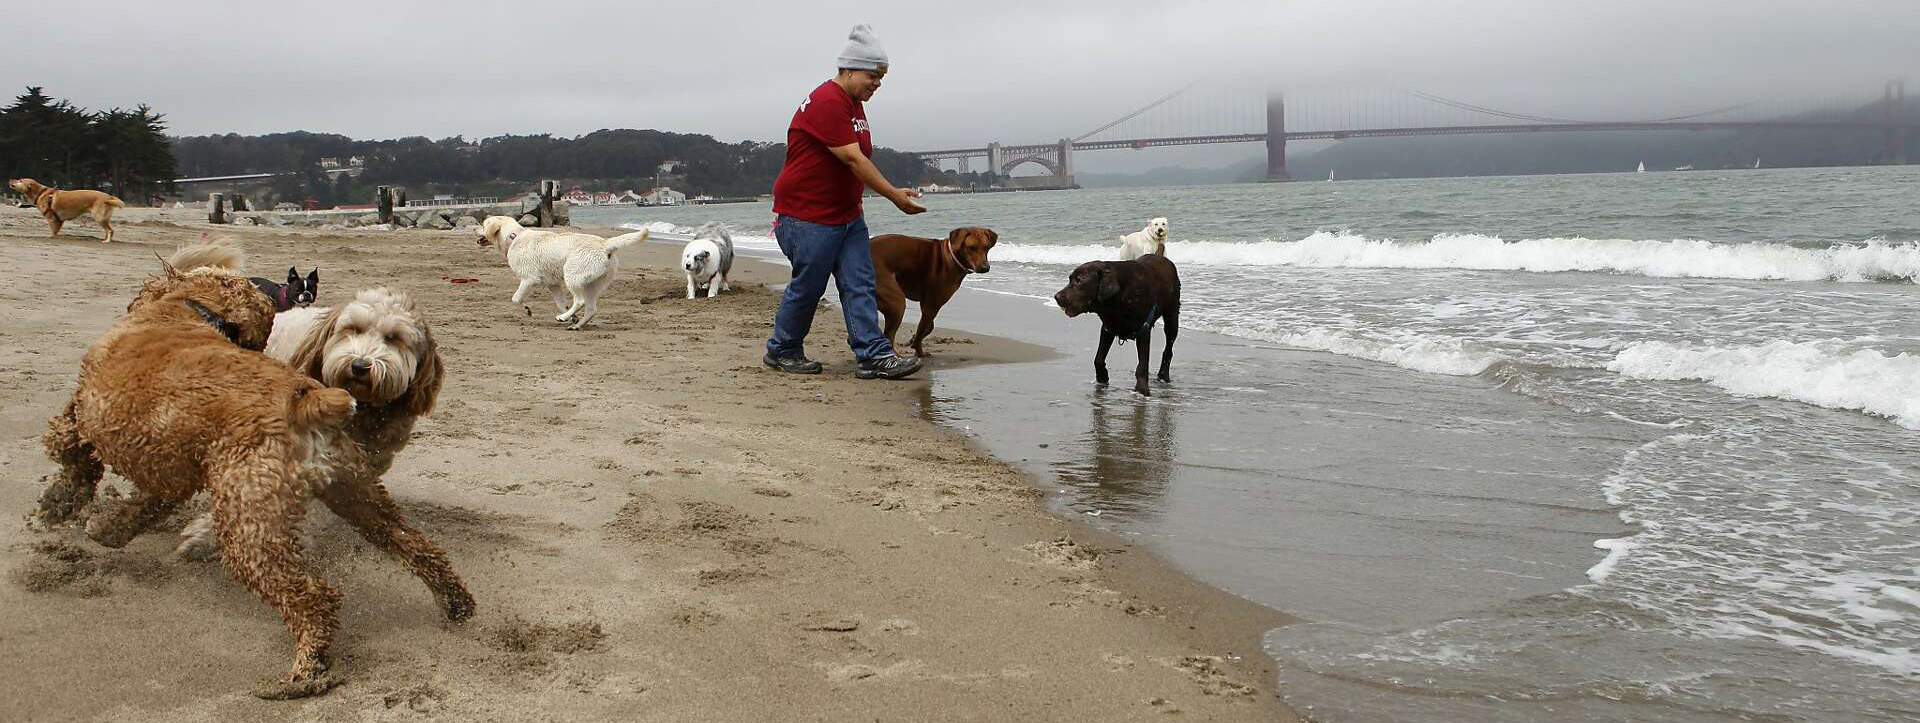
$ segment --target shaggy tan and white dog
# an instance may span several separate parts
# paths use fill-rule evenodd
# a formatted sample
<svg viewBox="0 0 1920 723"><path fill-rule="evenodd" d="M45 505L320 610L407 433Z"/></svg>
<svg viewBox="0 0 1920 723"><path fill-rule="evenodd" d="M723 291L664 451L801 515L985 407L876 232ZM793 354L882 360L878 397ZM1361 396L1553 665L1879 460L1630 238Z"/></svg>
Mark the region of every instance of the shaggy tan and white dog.
<svg viewBox="0 0 1920 723"><path fill-rule="evenodd" d="M619 267L617 252L628 246L644 242L651 234L644 230L607 239L584 233L526 229L510 216L493 216L484 220L480 226L479 245L499 247L504 259L521 281L511 300L532 316L531 308L525 299L536 286L546 287L561 313L554 319L561 322L573 321L568 329L581 330L597 311L597 300L611 283ZM562 295L563 288L572 296L570 305Z"/></svg>
<svg viewBox="0 0 1920 723"><path fill-rule="evenodd" d="M1165 257L1165 242L1169 233L1169 221L1163 217L1152 218L1140 231L1122 235L1121 260L1133 260L1147 254L1157 254Z"/></svg>
<svg viewBox="0 0 1920 723"><path fill-rule="evenodd" d="M350 303L336 308L312 307L293 309L276 315L265 349L267 356L288 363L294 370L329 387L347 390L358 404L347 426L348 435L366 450L370 473L376 480L390 469L395 457L408 443L417 418L433 410L442 382L443 364L427 321L409 295L382 287L360 291ZM185 527L177 553L189 557L209 557L217 548L211 515L204 515Z"/></svg>
<svg viewBox="0 0 1920 723"><path fill-rule="evenodd" d="M327 651L338 626L339 591L313 574L305 564L299 532L308 500L316 497L355 527L367 541L395 556L430 588L449 621L471 617L475 604L441 549L409 525L371 472L366 452L346 432L357 405L349 391L327 387L260 353L273 325L273 304L237 271L238 254L203 245L176 253L163 276L148 281L128 310L84 355L74 397L50 422L42 444L60 468L43 494L33 520L42 527L66 523L87 507L107 466L133 484L134 495L86 521L87 535L104 546L121 547L203 489L211 494L213 524L228 572L280 612L296 646L288 676L255 694L275 699L323 693L340 679L324 677Z"/></svg>

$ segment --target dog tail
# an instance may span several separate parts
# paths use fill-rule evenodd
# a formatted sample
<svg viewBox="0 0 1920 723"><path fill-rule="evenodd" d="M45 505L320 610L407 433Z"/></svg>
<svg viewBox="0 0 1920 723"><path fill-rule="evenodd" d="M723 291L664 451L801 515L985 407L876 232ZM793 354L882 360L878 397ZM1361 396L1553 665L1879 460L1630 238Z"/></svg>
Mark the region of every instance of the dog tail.
<svg viewBox="0 0 1920 723"><path fill-rule="evenodd" d="M310 429L318 427L337 427L348 421L355 411L355 402L350 393L343 389L323 386L309 379L311 385L296 392L290 403L289 419L296 429Z"/></svg>
<svg viewBox="0 0 1920 723"><path fill-rule="evenodd" d="M167 260L167 264L182 273L199 268L205 268L237 274L243 270L245 259L245 253L238 248L214 242L206 242L180 248Z"/></svg>
<svg viewBox="0 0 1920 723"><path fill-rule="evenodd" d="M109 195L105 200L106 204L114 208L122 208L126 204L120 199Z"/></svg>
<svg viewBox="0 0 1920 723"><path fill-rule="evenodd" d="M622 235L607 240L606 245L607 252L610 257L620 250L632 245L645 242L650 236L650 230L642 230L636 232Z"/></svg>

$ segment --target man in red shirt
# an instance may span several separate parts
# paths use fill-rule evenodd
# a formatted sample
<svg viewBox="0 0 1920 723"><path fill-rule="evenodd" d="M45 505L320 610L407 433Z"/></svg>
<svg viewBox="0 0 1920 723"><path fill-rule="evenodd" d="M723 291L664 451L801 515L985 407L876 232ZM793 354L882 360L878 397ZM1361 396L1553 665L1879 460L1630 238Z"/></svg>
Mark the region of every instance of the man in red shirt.
<svg viewBox="0 0 1920 723"><path fill-rule="evenodd" d="M857 25L850 32L850 42L838 60L838 75L817 87L798 107L788 128L786 161L774 187L775 238L792 265L792 277L777 311L763 364L787 373L819 374L822 365L805 357L802 347L830 275L837 284L850 345L859 364L855 377L898 379L914 374L922 364L916 357L896 355L880 326L874 294L875 278L862 206L863 188L870 188L908 215L924 212L915 190L895 188L869 159L874 148L862 103L872 98L889 69L886 55L867 25Z"/></svg>

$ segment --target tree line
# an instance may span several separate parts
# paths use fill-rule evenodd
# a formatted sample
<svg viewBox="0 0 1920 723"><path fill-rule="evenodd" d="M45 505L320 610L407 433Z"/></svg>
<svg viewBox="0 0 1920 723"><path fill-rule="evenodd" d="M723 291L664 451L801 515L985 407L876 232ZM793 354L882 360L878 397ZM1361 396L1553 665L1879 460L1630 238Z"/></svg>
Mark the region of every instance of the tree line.
<svg viewBox="0 0 1920 723"><path fill-rule="evenodd" d="M164 117L146 105L93 112L47 94L43 87L31 86L0 111L0 172L11 178L29 176L54 187L105 189L132 203L146 203L171 192L173 178L275 173L266 201L314 199L320 206L369 202L376 185L401 185L419 194L444 193L467 196L512 195L548 178L597 190L644 190L663 182L691 195L750 196L769 193L784 161L785 144L750 141L727 143L706 135L630 129L606 129L573 139L546 134L505 135L481 139L408 137L383 140L358 140L343 135L300 131L259 135L226 134L169 138ZM955 181L902 152L877 147L873 160L891 180L901 185ZM325 157L345 163L356 156L364 160L363 172L327 174L319 163ZM659 170L666 161L677 162L672 172Z"/></svg>
<svg viewBox="0 0 1920 723"><path fill-rule="evenodd" d="M548 135L505 135L481 139L410 137L386 140L356 140L343 135L297 132L250 136L231 134L175 138L173 146L181 171L193 177L262 173L287 173L274 184L273 193L282 200L314 199L320 206L368 202L374 185L405 185L415 197L428 193L448 193L459 196L505 195L522 191L539 180L549 179L598 190L647 190L660 182L687 193L729 197L768 194L784 162L786 144L749 141L727 143L706 135L630 129L606 129L573 139ZM892 182L903 185L924 183L936 173L910 154L877 147L873 160ZM331 179L318 166L322 158L337 158L342 164L355 156L364 160L364 172L356 179L342 173ZM668 160L678 164L669 172L660 169Z"/></svg>
<svg viewBox="0 0 1920 723"><path fill-rule="evenodd" d="M119 108L93 112L47 95L43 87L29 86L12 104L0 109L0 171L10 178L29 177L58 188L90 188L107 190L130 202L143 203L168 190L176 169L173 147L167 135L164 117L142 103L131 110Z"/></svg>

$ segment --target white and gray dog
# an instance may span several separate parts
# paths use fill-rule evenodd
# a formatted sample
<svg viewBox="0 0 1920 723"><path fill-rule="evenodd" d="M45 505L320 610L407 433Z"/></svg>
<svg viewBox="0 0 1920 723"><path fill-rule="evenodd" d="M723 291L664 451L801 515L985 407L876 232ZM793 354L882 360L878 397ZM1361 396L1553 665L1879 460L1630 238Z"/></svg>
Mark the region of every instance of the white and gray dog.
<svg viewBox="0 0 1920 723"><path fill-rule="evenodd" d="M729 233L717 222L707 222L697 229L692 240L687 243L682 254L682 265L687 277L687 299L696 298L698 291L704 290L709 298L716 296L722 291L729 289L728 278L734 258L734 246Z"/></svg>

